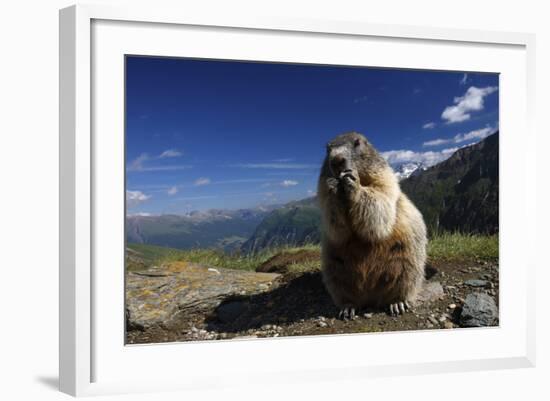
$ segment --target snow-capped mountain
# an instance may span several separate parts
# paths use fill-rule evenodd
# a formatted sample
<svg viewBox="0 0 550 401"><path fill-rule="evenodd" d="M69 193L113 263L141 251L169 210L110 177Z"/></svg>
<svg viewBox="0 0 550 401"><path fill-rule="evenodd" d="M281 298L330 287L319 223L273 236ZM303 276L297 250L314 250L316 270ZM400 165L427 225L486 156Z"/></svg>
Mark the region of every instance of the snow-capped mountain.
<svg viewBox="0 0 550 401"><path fill-rule="evenodd" d="M396 175L400 181L409 177L414 174L427 169L428 167L427 165L421 162L408 162L401 164L392 166Z"/></svg>

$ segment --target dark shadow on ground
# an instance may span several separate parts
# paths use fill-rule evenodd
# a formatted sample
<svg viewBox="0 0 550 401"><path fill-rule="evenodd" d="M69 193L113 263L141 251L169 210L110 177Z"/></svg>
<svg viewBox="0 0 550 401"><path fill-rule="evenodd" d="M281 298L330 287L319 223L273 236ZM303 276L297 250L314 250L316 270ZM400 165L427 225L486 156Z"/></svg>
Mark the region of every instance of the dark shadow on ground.
<svg viewBox="0 0 550 401"><path fill-rule="evenodd" d="M237 332L259 328L266 324L286 324L321 316L334 317L338 312L323 284L320 272L311 272L293 277L286 276L285 282L273 290L249 296L236 296L226 299L207 320L207 330L214 330L222 332Z"/></svg>
<svg viewBox="0 0 550 401"><path fill-rule="evenodd" d="M220 305L206 320L206 330L213 331L232 333L261 328L263 325L284 324L289 324L322 316L329 318L336 317L338 313L338 309L334 304L325 288L320 271L299 274L284 274L283 284L273 290L249 296L232 296L223 301ZM434 266L427 266L426 273L426 279L431 279L439 272Z"/></svg>

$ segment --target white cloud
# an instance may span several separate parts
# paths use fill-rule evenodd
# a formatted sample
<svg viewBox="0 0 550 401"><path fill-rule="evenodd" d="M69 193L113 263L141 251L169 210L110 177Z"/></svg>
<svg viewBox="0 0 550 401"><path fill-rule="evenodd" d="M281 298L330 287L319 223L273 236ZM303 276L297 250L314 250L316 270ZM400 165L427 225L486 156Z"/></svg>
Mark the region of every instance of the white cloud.
<svg viewBox="0 0 550 401"><path fill-rule="evenodd" d="M308 188L307 193L310 196L314 196L318 193L316 191L309 189Z"/></svg>
<svg viewBox="0 0 550 401"><path fill-rule="evenodd" d="M298 182L294 180L285 180L280 183L280 185L283 187L287 187L294 186L298 185Z"/></svg>
<svg viewBox="0 0 550 401"><path fill-rule="evenodd" d="M131 191L127 190L126 193L126 202L127 208L132 208L146 201L152 197L149 195L147 195L140 191Z"/></svg>
<svg viewBox="0 0 550 401"><path fill-rule="evenodd" d="M382 156L391 164L399 164L407 162L419 162L429 166L434 165L448 158L459 148L454 147L452 148L445 149L435 152L436 151L417 152L409 150L395 150L384 152L382 152Z"/></svg>
<svg viewBox="0 0 550 401"><path fill-rule="evenodd" d="M174 156L162 156L164 153L172 151L165 151L160 156L155 158L151 158L147 153L143 153L135 159L131 161L127 168L127 172L140 172L163 171L170 171L188 169L193 167L190 165L177 165L155 166L145 166L146 162L157 159L169 157L176 157Z"/></svg>
<svg viewBox="0 0 550 401"><path fill-rule="evenodd" d="M127 215L131 217L133 216L146 217L153 216L153 214L152 213L144 212L137 212L135 213L131 213Z"/></svg>
<svg viewBox="0 0 550 401"><path fill-rule="evenodd" d="M437 139L429 141L423 143L423 146L437 146L451 142L452 142L452 139Z"/></svg>
<svg viewBox="0 0 550 401"><path fill-rule="evenodd" d="M143 164L150 159L147 153L143 153L140 155L130 163L127 169L129 171L141 171L143 168Z"/></svg>
<svg viewBox="0 0 550 401"><path fill-rule="evenodd" d="M182 156L182 152L179 151L175 149L168 149L160 154L159 157L160 159L165 158L170 158Z"/></svg>
<svg viewBox="0 0 550 401"><path fill-rule="evenodd" d="M278 163L286 163L290 162L294 160L293 158L283 158L279 159L274 159L271 161Z"/></svg>
<svg viewBox="0 0 550 401"><path fill-rule="evenodd" d="M205 177L201 177L196 180L195 179L194 185L197 186L202 186L207 185L211 183L211 181L209 178Z"/></svg>
<svg viewBox="0 0 550 401"><path fill-rule="evenodd" d="M170 195L174 195L178 192L178 188L175 186L173 186L167 190L167 194Z"/></svg>
<svg viewBox="0 0 550 401"><path fill-rule="evenodd" d="M455 123L469 120L471 116L470 112L483 110L484 104L484 98L499 89L496 87L491 87L479 88L471 86L462 97L454 97L454 105L446 107L440 117L448 123Z"/></svg>
<svg viewBox="0 0 550 401"><path fill-rule="evenodd" d="M468 79L468 74L466 73L465 72L460 80L460 84L463 85L465 85L467 83Z"/></svg>
<svg viewBox="0 0 550 401"><path fill-rule="evenodd" d="M454 141L455 143L459 143L471 140L481 140L485 138L490 135L493 131L493 128L490 127L486 127L481 129L471 131L467 133L459 134L454 137Z"/></svg>
<svg viewBox="0 0 550 401"><path fill-rule="evenodd" d="M449 143L453 143L458 144L463 142L475 140L479 141L485 138L491 134L494 130L494 128L487 126L487 127L475 130L465 133L461 133L456 135L452 138L448 139L441 139L441 138L428 141L423 143L423 146L429 147L430 146L438 146Z"/></svg>
<svg viewBox="0 0 550 401"><path fill-rule="evenodd" d="M425 123L422 127L424 129L432 129L437 125L433 122L427 122L429 123Z"/></svg>

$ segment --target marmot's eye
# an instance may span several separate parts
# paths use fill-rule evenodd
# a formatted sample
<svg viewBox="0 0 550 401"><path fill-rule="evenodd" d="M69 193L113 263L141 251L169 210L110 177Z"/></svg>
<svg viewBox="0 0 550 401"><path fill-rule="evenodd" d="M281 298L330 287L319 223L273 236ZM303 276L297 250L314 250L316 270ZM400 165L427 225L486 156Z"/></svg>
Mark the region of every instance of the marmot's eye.
<svg viewBox="0 0 550 401"><path fill-rule="evenodd" d="M360 146L361 141L359 140L361 139L355 139L354 143L354 147L356 147Z"/></svg>

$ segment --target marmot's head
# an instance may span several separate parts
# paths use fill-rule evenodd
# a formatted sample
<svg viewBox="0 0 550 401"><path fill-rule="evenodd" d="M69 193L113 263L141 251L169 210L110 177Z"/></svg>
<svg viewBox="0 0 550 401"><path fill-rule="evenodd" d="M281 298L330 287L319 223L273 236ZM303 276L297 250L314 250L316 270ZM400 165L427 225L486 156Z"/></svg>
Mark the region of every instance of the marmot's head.
<svg viewBox="0 0 550 401"><path fill-rule="evenodd" d="M325 172L336 178L339 178L346 173L352 171L356 171L362 178L379 169L387 166L386 162L382 157L363 135L354 132L339 135L332 140L327 145L327 153L325 161L325 168L329 170Z"/></svg>

